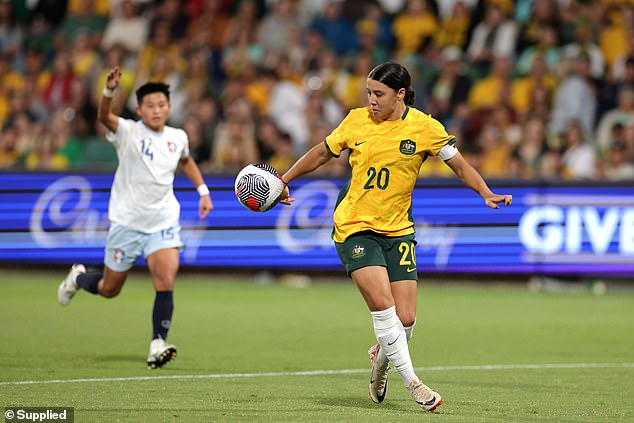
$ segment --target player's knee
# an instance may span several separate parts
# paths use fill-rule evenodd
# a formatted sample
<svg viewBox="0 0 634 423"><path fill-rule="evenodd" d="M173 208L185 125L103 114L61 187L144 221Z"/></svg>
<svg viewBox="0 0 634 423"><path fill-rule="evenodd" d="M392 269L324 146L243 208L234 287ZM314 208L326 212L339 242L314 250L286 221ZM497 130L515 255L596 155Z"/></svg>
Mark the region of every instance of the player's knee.
<svg viewBox="0 0 634 423"><path fill-rule="evenodd" d="M108 298L113 298L119 295L121 288L115 287L103 287L100 289L100 293L103 297Z"/></svg>
<svg viewBox="0 0 634 423"><path fill-rule="evenodd" d="M372 302L375 310L385 310L389 308L390 307L394 306L394 299L390 296L386 295L384 296L376 296L372 298Z"/></svg>
<svg viewBox="0 0 634 423"><path fill-rule="evenodd" d="M413 311L401 311L397 310L397 314L404 327L409 327L413 325L415 323L416 319L416 313Z"/></svg>

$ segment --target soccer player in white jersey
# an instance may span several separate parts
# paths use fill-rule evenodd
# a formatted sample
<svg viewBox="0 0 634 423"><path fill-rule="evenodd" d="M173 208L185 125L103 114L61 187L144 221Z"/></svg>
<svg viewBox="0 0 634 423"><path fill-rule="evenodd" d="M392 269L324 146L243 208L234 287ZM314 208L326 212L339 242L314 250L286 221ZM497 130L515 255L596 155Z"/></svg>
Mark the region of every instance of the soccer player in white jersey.
<svg viewBox="0 0 634 423"><path fill-rule="evenodd" d="M190 155L187 136L184 131L166 125L170 109L169 86L158 82L148 82L136 90L138 121L124 119L111 112L112 97L120 82L121 72L116 66L108 73L106 83L98 108L98 120L108 128L106 139L116 148L119 162L113 181L109 205L110 226L107 238L103 271L87 271L83 265L75 264L58 288L58 302L64 306L68 305L79 288L109 298L117 296L121 290L130 270L141 255L145 257L156 293L153 310L153 332L147 364L149 368L159 368L176 356L176 347L166 342L173 312L173 294L174 282L179 266L179 252L182 247L179 222L180 206L173 192L173 179L179 163L185 175L192 181L200 196L199 205L199 216L203 220L213 208L208 189L197 165Z"/></svg>

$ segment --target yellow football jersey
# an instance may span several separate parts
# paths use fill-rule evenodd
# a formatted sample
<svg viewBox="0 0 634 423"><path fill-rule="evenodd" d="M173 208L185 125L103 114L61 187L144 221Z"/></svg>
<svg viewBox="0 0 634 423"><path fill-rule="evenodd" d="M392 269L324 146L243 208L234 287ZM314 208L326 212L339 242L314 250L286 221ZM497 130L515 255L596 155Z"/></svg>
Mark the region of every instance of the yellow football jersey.
<svg viewBox="0 0 634 423"><path fill-rule="evenodd" d="M422 164L429 154L436 156L445 145L455 143L454 137L447 134L442 124L435 119L414 108L407 107L401 119L390 121L378 121L373 118L370 107L353 109L340 124L325 140L325 145L333 156L338 157L345 148L350 150L349 161L352 171L351 179L341 192L335 209L333 239L337 242L343 242L352 234L368 230L389 236L401 236L415 232L411 209L412 193Z"/></svg>

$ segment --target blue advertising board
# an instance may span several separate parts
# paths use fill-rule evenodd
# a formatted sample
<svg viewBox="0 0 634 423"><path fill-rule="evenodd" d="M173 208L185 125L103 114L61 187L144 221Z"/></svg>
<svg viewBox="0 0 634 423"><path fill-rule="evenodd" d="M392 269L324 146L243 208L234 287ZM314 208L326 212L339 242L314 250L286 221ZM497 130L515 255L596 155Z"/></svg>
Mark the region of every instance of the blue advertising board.
<svg viewBox="0 0 634 423"><path fill-rule="evenodd" d="M579 276L628 277L634 275L634 185L590 185L501 183L493 184L496 192L513 194L513 205L495 210L487 208L479 196L455 180L426 181L420 179L413 197L413 215L416 225L418 271L422 273L509 274L533 274ZM344 180L304 178L293 182L292 193L298 200L291 206L279 205L267 212L257 213L246 210L236 200L231 177L206 176L215 208L208 218L202 221L197 217L198 195L185 176L177 176L174 190L181 203L181 222L186 249L182 253L182 266L215 267L231 269L258 269L343 271L331 239L333 206ZM94 174L0 174L0 264L69 264L77 262L101 266L108 225L107 208L112 175Z"/></svg>

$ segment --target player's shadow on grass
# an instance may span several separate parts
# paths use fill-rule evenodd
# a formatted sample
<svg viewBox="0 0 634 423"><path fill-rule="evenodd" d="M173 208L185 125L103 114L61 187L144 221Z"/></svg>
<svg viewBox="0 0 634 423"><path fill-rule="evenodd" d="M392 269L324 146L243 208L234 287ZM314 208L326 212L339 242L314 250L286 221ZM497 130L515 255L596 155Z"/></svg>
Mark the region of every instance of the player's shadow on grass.
<svg viewBox="0 0 634 423"><path fill-rule="evenodd" d="M122 362L145 363L145 357L140 355L124 354L100 354L102 355L96 354L98 355L94 355L94 361L103 363L104 362Z"/></svg>
<svg viewBox="0 0 634 423"><path fill-rule="evenodd" d="M379 405L374 403L367 398L356 396L343 397L339 396L340 397L326 398L315 401L323 406L342 407L376 410L378 411L382 410L399 411L407 411L400 402L392 401L394 402L385 402Z"/></svg>

